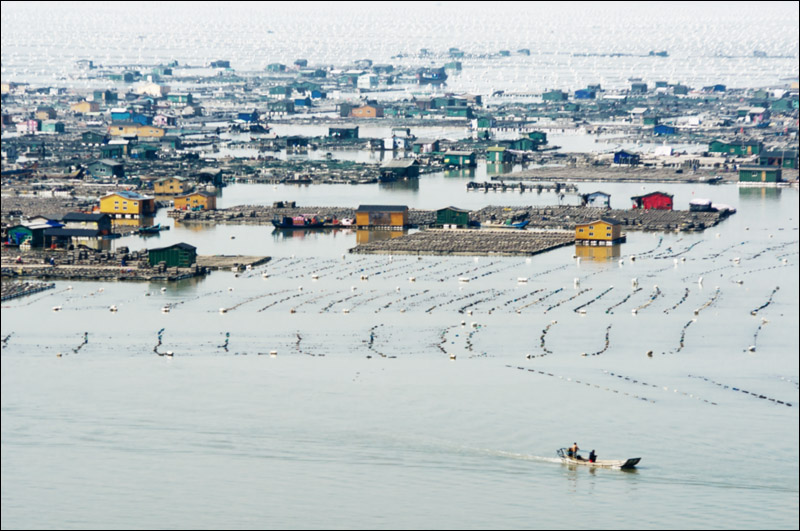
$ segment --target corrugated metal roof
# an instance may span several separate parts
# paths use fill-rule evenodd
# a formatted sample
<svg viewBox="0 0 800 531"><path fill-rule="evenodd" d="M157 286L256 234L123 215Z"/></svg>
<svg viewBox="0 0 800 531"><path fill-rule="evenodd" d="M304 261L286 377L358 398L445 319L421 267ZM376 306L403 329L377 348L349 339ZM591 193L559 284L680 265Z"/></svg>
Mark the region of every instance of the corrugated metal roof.
<svg viewBox="0 0 800 531"><path fill-rule="evenodd" d="M408 210L408 206L394 205L360 205L356 211L357 212L403 212Z"/></svg>

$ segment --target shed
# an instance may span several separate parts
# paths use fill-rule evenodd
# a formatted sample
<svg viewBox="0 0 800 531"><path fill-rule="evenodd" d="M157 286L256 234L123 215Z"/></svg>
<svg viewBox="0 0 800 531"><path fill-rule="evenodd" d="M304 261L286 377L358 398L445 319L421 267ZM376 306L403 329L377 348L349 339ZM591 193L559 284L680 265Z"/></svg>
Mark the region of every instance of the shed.
<svg viewBox="0 0 800 531"><path fill-rule="evenodd" d="M663 192L654 192L640 196L635 196L631 197L633 204L632 208L637 209L646 209L669 210L673 210L673 195L667 194Z"/></svg>
<svg viewBox="0 0 800 531"><path fill-rule="evenodd" d="M466 228L469 224L469 215L470 211L457 208L458 207L448 206L450 207L443 208L436 211L436 226L455 226L461 228Z"/></svg>
<svg viewBox="0 0 800 531"><path fill-rule="evenodd" d="M614 153L614 164L626 164L635 165L639 164L640 160L640 155L632 153L622 150L621 151Z"/></svg>
<svg viewBox="0 0 800 531"><path fill-rule="evenodd" d="M607 208L610 208L610 194L600 191L585 194L581 194L582 206L596 207L599 206Z"/></svg>
<svg viewBox="0 0 800 531"><path fill-rule="evenodd" d="M178 243L167 247L152 249L148 251L149 264L154 267L161 262L165 262L167 267L191 267L196 261L197 254L196 247L186 243Z"/></svg>
<svg viewBox="0 0 800 531"><path fill-rule="evenodd" d="M408 207L397 205L360 205L356 211L356 226L369 228L378 227L402 227L408 225Z"/></svg>
<svg viewBox="0 0 800 531"><path fill-rule="evenodd" d="M381 175L394 179L401 178L414 178L419 176L420 168L419 162L415 159L398 159L385 162L381 167Z"/></svg>

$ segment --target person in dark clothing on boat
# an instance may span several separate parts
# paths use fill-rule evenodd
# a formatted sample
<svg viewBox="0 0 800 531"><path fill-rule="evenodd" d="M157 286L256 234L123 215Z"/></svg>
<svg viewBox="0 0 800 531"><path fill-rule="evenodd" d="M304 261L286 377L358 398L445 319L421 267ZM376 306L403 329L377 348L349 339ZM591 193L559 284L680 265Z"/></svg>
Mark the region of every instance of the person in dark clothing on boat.
<svg viewBox="0 0 800 531"><path fill-rule="evenodd" d="M596 454L594 449L592 449L589 455L589 462L594 463L596 462Z"/></svg>

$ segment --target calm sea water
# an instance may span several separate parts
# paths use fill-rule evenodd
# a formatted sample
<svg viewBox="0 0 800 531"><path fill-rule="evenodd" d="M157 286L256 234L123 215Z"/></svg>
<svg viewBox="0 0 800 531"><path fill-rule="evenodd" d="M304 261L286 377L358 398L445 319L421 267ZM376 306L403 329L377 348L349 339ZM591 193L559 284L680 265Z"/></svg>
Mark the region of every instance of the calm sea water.
<svg viewBox="0 0 800 531"><path fill-rule="evenodd" d="M1 378L2 528L534 528L797 528L798 516L798 317L798 189L739 189L733 186L663 185L683 210L692 198L705 197L737 207L739 213L702 234L629 234L617 258L576 261L571 247L530 258L363 256L345 254L357 237L344 232L287 237L267 227L221 226L203 229L177 226L155 238L126 237L117 242L135 249L188 241L202 254L265 254L274 261L236 277L228 271L170 285L59 281L51 291L3 304ZM705 72L689 79L690 65L732 65L713 79L738 86L781 78L780 60L718 59L713 54L749 55L755 46L772 54L797 54L797 14L780 5L760 6L756 17L738 17L703 6L719 16L700 18L685 4L656 25L660 13L633 6L627 19L579 5L546 13L529 25L492 18L470 6L413 4L414 11L389 5L397 16L381 18L369 5L357 14L315 3L298 16L278 6L226 9L211 23L205 6L183 12L187 25L178 24L178 7L156 5L121 24L115 5L87 10L3 4L3 79L28 59L96 55L99 23L110 24L102 48L110 63L132 57L124 36L143 35L157 46L141 45L142 58L201 61L193 47L246 66L306 56L312 61L340 61L343 53L380 59L405 50L454 46L482 52L528 44L540 65L546 50L568 49L577 52L670 50L665 64L685 83L701 83ZM554 194L477 194L464 191L467 180L487 178L489 168L479 167L474 175L441 174L421 178L417 187L346 186L308 187L237 185L224 189L221 206L294 200L303 205L407 204L412 207L557 204ZM575 442L603 458L643 457L636 472L568 468L555 459L555 449ZM640 71L643 59L597 58L575 66L577 83L625 65L618 78ZM586 184L580 189L611 192L613 208L625 208L642 185ZM487 67L482 85L517 87L513 69ZM21 34L21 23L43 14L42 24L72 30ZM556 31L568 12L583 32ZM457 7L473 17L435 16ZM744 31L770 22L770 32ZM549 83L551 67L536 74ZM553 33L539 31L552 21Z"/></svg>

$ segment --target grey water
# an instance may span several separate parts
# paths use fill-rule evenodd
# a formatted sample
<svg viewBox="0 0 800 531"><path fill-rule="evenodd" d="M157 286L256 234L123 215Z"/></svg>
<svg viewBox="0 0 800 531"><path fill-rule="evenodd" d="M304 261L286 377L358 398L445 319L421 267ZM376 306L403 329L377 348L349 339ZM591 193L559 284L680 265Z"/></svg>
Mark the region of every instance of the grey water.
<svg viewBox="0 0 800 531"><path fill-rule="evenodd" d="M201 228L173 224L157 237L128 236L115 243L137 249L186 241L203 254L269 255L273 261L238 275L228 271L178 283L56 282L55 289L2 304L0 371L2 529L221 528L620 528L637 529L796 528L798 520L798 331L800 202L797 188L745 188L688 184L645 186L675 194L676 209L701 196L734 206L738 213L703 233L628 233L628 241L610 259L576 259L576 248L564 248L527 258L378 256L350 255L358 237L352 232L315 232L292 237L263 226L220 225ZM526 26L514 17L507 28L475 7L458 4L412 4L413 10L390 4L390 18L369 5L357 13L319 3L291 12L279 5L188 8L180 25L179 6L150 6L123 26L116 15L134 7L29 6L3 3L3 74L22 75L23 63L42 59L60 67L63 57L97 55L97 24L109 23L102 60L125 61L139 51L123 44L125 34L142 35L141 59L199 61L198 53L256 66L304 54L317 61L384 56L436 46L486 51L540 41L538 59L567 62L554 51L633 51L669 48L671 57L656 67L635 58L582 58L569 85L635 64L689 83L700 83L706 71L689 79L690 64L721 66L714 78L738 85L776 82L784 60L721 59L712 54L748 55L752 47L795 57L789 71L796 76L797 12L787 18L784 4L759 5L758 16L742 19L725 12L703 19L691 16L716 11L709 5L671 10L663 25L653 23L662 7L631 6L630 19L614 19L627 8L567 4L586 38L538 31L545 21L564 23L564 15L552 8ZM220 207L295 199L301 206L351 206L381 202L425 208L559 204L555 194L467 193L466 181L488 177L483 165L472 174L433 174L410 186L305 186L237 184L223 189ZM554 450L574 442L606 459L643 458L636 472L562 466ZM627 208L631 196L643 193L641 184L580 183L581 193L599 189L612 194L612 208ZM485 79L475 86L516 87L513 68L491 67L487 58ZM21 24L40 14L45 27L73 29L21 36ZM530 90L552 74L531 62ZM768 39L748 27L772 23ZM516 4L499 4L501 13L514 13ZM455 8L470 16L443 18ZM611 31L632 28L611 41Z"/></svg>

